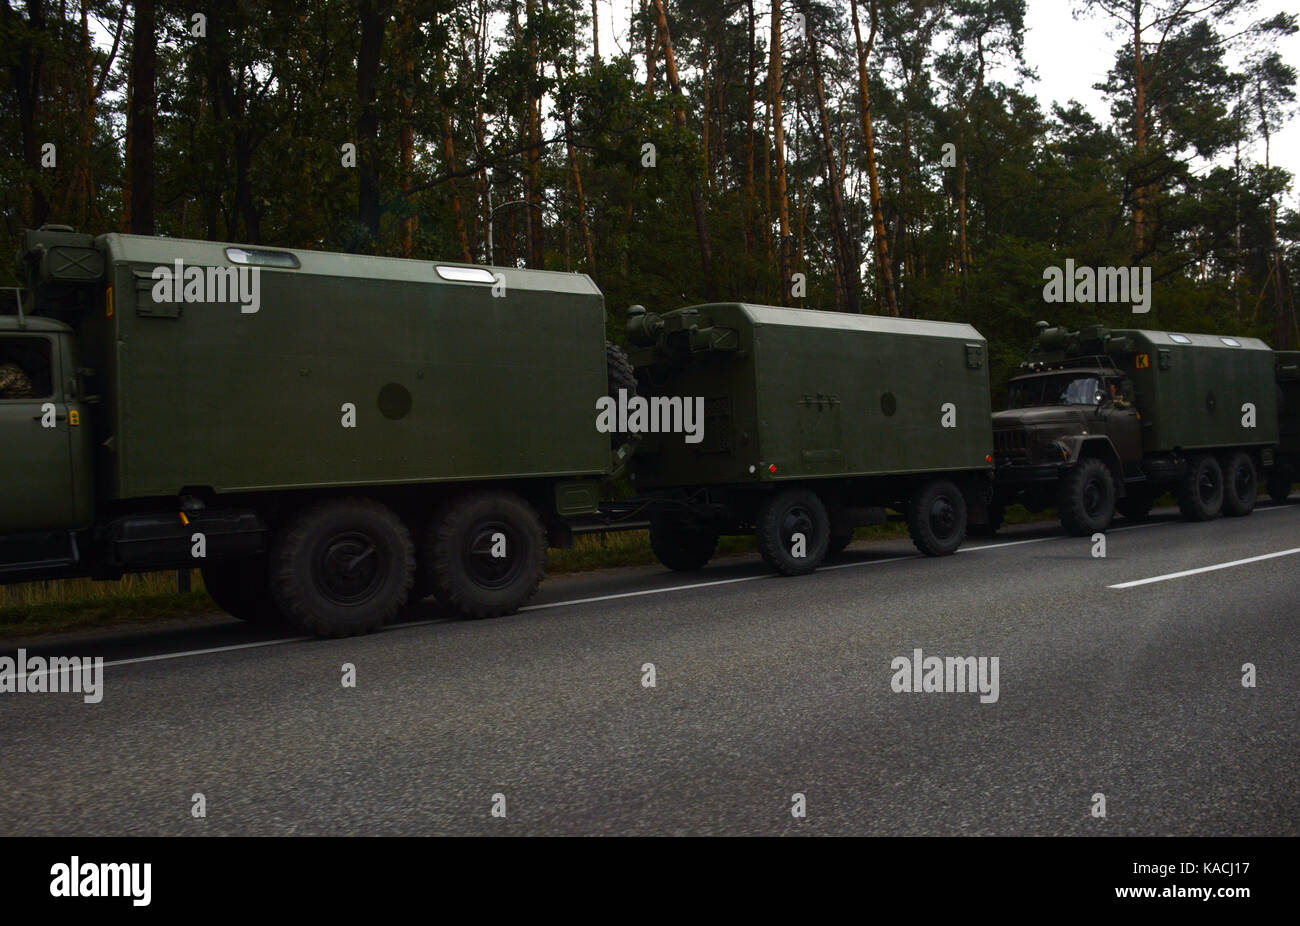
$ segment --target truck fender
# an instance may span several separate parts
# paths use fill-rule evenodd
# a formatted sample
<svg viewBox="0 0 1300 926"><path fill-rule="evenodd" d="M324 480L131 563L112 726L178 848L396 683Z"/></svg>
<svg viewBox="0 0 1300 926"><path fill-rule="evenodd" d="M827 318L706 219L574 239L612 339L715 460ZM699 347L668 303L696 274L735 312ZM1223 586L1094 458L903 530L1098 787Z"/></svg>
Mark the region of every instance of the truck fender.
<svg viewBox="0 0 1300 926"><path fill-rule="evenodd" d="M1061 439L1069 454L1068 464L1072 465L1086 457L1095 457L1101 459L1111 471L1115 485L1117 498L1126 496L1123 470L1118 453L1109 437L1102 435L1089 436L1077 435Z"/></svg>

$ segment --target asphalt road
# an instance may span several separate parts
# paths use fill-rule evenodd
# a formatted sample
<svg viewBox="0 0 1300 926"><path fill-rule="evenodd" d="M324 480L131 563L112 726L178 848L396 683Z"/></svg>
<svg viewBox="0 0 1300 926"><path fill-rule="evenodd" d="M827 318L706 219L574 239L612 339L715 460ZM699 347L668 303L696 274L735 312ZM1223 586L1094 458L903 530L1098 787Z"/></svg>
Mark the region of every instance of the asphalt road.
<svg viewBox="0 0 1300 926"><path fill-rule="evenodd" d="M106 657L103 701L88 705L76 694L0 694L0 834L1158 834L1225 835L1300 834L1300 505L1262 507L1249 518L1188 525L1166 511L1147 524L1111 529L1106 558L1092 557L1092 543L1043 527L1012 529L939 561L916 556L906 539L854 546L835 566L796 580L769 576L756 558L727 559L688 579L654 567L548 580L530 609L492 622L452 622L425 606L382 634L340 641L277 640L233 622L206 622L146 635L62 638L55 653ZM992 704L970 693L895 693L891 661L919 648L927 655L999 657L999 698ZM1126 588L1114 585L1287 551L1292 553ZM1257 687L1242 687L1244 663L1256 665ZM345 662L356 667L356 687L341 685ZM190 813L196 792L206 799L206 817ZM796 792L805 796L806 817L790 812ZM655 688L642 685L646 663L655 666ZM1091 814L1098 793L1105 795L1106 817ZM505 817L493 817L494 795L504 795Z"/></svg>

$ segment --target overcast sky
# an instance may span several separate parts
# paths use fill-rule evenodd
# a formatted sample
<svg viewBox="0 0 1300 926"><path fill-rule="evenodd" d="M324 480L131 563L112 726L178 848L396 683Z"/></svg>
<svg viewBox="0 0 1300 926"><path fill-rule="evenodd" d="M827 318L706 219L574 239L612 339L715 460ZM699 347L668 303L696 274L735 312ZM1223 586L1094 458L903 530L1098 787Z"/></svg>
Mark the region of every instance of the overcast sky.
<svg viewBox="0 0 1300 926"><path fill-rule="evenodd" d="M1074 0L1027 0L1025 63L1037 73L1037 81L1026 81L1024 89L1038 97L1045 112L1050 110L1051 103L1076 99L1104 123L1110 122L1108 105L1093 85L1103 80L1123 37L1108 34L1108 23L1096 13L1076 18L1071 11L1080 4ZM600 0L602 57L627 46L626 31L630 11L639 5L639 0ZM1287 169L1300 180L1300 118L1295 118L1273 139L1270 148L1270 163ZM1284 61L1300 69L1300 35L1292 35L1277 45ZM1275 15L1294 5L1283 0L1260 0L1252 19ZM1263 162L1263 143L1243 154L1252 160ZM1294 188L1286 199L1291 208L1300 207L1300 191ZM1015 84L1015 76L1005 72L1003 80ZM760 11L767 3L759 3Z"/></svg>
<svg viewBox="0 0 1300 926"><path fill-rule="evenodd" d="M1103 80L1121 39L1118 35L1108 35L1106 22L1094 15L1078 18L1071 15L1072 0L1027 0L1026 64L1037 72L1038 81L1025 84L1038 98L1046 110L1052 101L1063 102L1071 98L1079 100L1098 118L1109 121L1108 107L1101 94L1091 87ZM1293 118L1283 131L1274 137L1270 146L1270 162L1300 176L1300 118ZM1300 68L1300 35L1293 35L1278 43L1277 49L1288 64ZM1280 0L1260 0L1256 19L1295 9L1294 5ZM1255 161L1263 161L1263 142L1244 155ZM1293 207L1300 201L1294 188L1287 200Z"/></svg>

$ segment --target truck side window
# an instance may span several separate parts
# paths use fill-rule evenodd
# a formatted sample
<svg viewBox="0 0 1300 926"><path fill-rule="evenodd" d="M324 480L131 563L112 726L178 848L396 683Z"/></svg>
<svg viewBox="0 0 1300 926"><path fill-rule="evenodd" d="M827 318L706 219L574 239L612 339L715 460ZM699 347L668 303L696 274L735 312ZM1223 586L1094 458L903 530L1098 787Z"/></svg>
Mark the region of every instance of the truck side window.
<svg viewBox="0 0 1300 926"><path fill-rule="evenodd" d="M53 384L50 340L43 337L0 337L0 400L39 399L51 397L53 393Z"/></svg>

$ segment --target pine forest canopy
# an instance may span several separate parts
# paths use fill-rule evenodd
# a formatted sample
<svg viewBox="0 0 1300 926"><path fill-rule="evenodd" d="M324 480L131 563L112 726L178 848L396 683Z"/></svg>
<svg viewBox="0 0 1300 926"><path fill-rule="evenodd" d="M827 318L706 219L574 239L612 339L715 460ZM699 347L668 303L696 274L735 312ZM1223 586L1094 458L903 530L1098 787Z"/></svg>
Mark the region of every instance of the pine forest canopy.
<svg viewBox="0 0 1300 926"><path fill-rule="evenodd" d="M1074 100L1044 107L1025 87L1026 0L614 0L623 24L608 48L610 0L241 0L208 6L164 0L3 0L0 11L1 250L13 254L21 228L59 222L79 228L581 271L593 276L614 308L637 302L659 311L714 298L969 322L991 339L994 378L1003 380L1054 306L1044 304L1044 272L1065 265L1150 268L1151 309L1141 326L1258 335L1278 349L1300 345L1293 290L1300 268L1300 217L1282 205L1294 179L1270 160L1270 140L1294 113L1296 70L1276 52L1278 38L1296 31L1295 15L1264 16L1254 0L1081 0L1074 15L1107 21L1115 42L1103 84L1110 118L1098 120ZM1058 309L1054 322L1133 326L1131 304L1093 302Z"/></svg>

